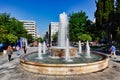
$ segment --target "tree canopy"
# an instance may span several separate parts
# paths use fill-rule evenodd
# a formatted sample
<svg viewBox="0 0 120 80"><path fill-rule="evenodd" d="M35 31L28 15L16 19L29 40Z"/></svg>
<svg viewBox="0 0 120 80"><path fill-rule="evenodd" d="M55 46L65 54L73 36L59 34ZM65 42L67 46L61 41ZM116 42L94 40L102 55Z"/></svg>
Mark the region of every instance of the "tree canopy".
<svg viewBox="0 0 120 80"><path fill-rule="evenodd" d="M10 17L10 14L6 13L1 13L0 16L0 43L15 44L18 40L20 37L26 37L26 39L28 35L26 30L23 25L23 23L19 21L15 18L14 17Z"/></svg>
<svg viewBox="0 0 120 80"><path fill-rule="evenodd" d="M92 39L92 35L91 37L92 33L93 32L94 32L92 28L95 26L93 26L91 21L87 19L89 17L85 15L87 14L86 13L82 11L79 12L70 14L69 25L69 31L70 41L74 42L78 42L79 40L83 41L87 41L89 39L90 42Z"/></svg>
<svg viewBox="0 0 120 80"><path fill-rule="evenodd" d="M119 38L118 40L119 30L120 32L119 28L120 30L119 26L120 28L120 22L119 24L120 20L120 0L116 0L117 1L115 2L114 2L115 0L98 0L96 1L96 5L97 9L95 13L96 22L96 26L100 33L99 36L100 38L104 38L105 39L106 37L107 42L111 43L113 41L117 41L117 43L119 39L120 40Z"/></svg>

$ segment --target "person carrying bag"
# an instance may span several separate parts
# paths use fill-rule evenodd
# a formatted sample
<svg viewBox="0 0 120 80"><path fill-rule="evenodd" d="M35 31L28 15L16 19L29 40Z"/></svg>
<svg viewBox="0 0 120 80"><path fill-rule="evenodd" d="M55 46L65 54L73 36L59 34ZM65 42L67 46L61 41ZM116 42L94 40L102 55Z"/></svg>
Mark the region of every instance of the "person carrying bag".
<svg viewBox="0 0 120 80"><path fill-rule="evenodd" d="M9 45L7 49L8 61L11 61L11 56L13 52L12 49L13 48Z"/></svg>

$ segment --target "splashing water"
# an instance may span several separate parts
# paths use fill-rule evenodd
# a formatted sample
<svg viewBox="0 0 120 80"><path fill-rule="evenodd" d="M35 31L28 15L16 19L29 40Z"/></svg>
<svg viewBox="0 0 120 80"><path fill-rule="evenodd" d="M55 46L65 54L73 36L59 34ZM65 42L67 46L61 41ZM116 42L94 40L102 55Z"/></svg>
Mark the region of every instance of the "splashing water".
<svg viewBox="0 0 120 80"><path fill-rule="evenodd" d="M59 17L60 19L60 24L59 22L60 27L59 25L58 39L58 46L61 47L65 47L66 45L66 40L68 36L68 20L67 15L64 11L63 13L61 13Z"/></svg>
<svg viewBox="0 0 120 80"><path fill-rule="evenodd" d="M47 53L46 52L46 45L44 40L43 45L43 54Z"/></svg>
<svg viewBox="0 0 120 80"><path fill-rule="evenodd" d="M71 62L72 60L70 58L69 45L69 41L67 37L66 44L66 50L65 55L65 59L67 62Z"/></svg>
<svg viewBox="0 0 120 80"><path fill-rule="evenodd" d="M81 41L79 41L79 52L77 53L81 54L82 52Z"/></svg>
<svg viewBox="0 0 120 80"><path fill-rule="evenodd" d="M90 49L89 42L87 40L86 47L86 58L91 58L90 53Z"/></svg>
<svg viewBox="0 0 120 80"><path fill-rule="evenodd" d="M41 50L42 52L41 47L41 43L39 43L38 48L38 59L43 59L42 54L42 53Z"/></svg>

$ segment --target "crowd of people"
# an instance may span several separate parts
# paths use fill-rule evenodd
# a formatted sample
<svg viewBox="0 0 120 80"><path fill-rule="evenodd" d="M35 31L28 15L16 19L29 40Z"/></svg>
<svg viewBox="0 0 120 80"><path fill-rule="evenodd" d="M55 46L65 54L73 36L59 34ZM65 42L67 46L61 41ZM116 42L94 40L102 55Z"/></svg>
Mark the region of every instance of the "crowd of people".
<svg viewBox="0 0 120 80"><path fill-rule="evenodd" d="M8 56L8 60L9 62L13 59L12 56L13 52L15 52L18 57L21 53L20 50L23 49L25 55L27 51L27 47L25 45L21 48L19 45L15 46L14 50L13 47L10 45L8 45L6 49L3 51L3 55L7 55Z"/></svg>

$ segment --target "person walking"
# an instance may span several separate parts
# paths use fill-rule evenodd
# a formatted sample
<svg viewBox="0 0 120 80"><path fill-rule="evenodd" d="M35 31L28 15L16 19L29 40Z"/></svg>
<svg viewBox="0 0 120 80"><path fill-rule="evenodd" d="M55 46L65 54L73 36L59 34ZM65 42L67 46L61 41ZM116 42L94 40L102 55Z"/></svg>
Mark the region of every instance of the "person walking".
<svg viewBox="0 0 120 80"><path fill-rule="evenodd" d="M23 46L24 51L25 55L27 51L26 45Z"/></svg>
<svg viewBox="0 0 120 80"><path fill-rule="evenodd" d="M115 48L114 44L112 44L110 50L110 56L112 59L112 56L115 60L117 56L116 55L116 46Z"/></svg>
<svg viewBox="0 0 120 80"><path fill-rule="evenodd" d="M10 44L7 48L7 49L8 61L11 61L11 56L13 52L11 45Z"/></svg>
<svg viewBox="0 0 120 80"><path fill-rule="evenodd" d="M20 52L20 48L17 44L16 49L16 55L20 55L19 50Z"/></svg>

